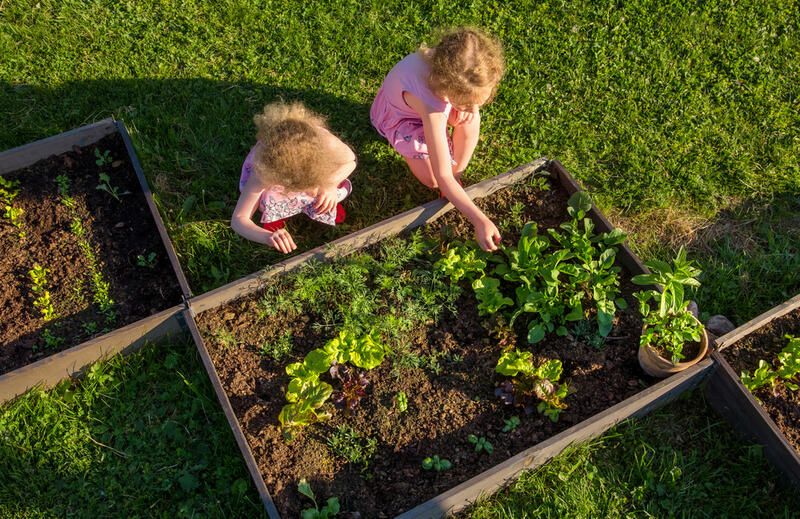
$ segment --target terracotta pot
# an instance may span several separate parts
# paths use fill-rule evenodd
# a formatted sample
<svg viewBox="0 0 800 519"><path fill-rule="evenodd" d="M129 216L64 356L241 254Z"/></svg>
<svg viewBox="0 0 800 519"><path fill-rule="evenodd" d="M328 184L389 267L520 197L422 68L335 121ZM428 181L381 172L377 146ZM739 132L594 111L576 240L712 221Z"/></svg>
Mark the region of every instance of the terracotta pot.
<svg viewBox="0 0 800 519"><path fill-rule="evenodd" d="M690 360L674 364L669 360L663 357L653 348L649 346L640 346L638 350L638 359L641 367L648 375L659 378L664 378L684 370L696 364L705 357L708 352L708 346L709 340L704 326L701 332L700 349L697 356Z"/></svg>

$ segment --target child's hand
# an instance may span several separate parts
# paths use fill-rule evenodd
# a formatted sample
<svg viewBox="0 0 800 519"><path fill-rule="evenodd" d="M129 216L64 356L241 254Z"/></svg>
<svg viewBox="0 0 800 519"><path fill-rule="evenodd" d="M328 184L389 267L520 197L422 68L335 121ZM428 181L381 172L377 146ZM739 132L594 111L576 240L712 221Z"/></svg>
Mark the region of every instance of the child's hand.
<svg viewBox="0 0 800 519"><path fill-rule="evenodd" d="M448 125L453 127L471 123L475 117L478 110L476 109L473 111L463 110L459 110L454 107L452 107L448 119Z"/></svg>
<svg viewBox="0 0 800 519"><path fill-rule="evenodd" d="M330 188L321 188L319 189L314 209L319 213L326 213L335 209L338 201L337 193L337 189L335 186Z"/></svg>
<svg viewBox="0 0 800 519"><path fill-rule="evenodd" d="M501 240L501 236L498 229L492 221L487 219L481 219L475 226L475 232L476 240L482 249L488 252L495 251Z"/></svg>
<svg viewBox="0 0 800 519"><path fill-rule="evenodd" d="M283 253L289 253L296 249L297 247L290 233L285 229L280 229L273 232L267 239L267 244L273 247Z"/></svg>

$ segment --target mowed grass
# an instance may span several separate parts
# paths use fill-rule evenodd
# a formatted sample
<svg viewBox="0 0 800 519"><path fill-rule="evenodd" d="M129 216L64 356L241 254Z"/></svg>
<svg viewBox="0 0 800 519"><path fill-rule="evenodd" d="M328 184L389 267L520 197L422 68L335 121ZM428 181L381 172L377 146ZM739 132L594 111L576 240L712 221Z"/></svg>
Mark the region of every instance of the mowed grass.
<svg viewBox="0 0 800 519"><path fill-rule="evenodd" d="M368 108L387 70L441 27L470 22L499 35L506 49L509 70L495 102L484 110L483 137L467 177L473 182L544 155L561 160L591 192L616 223L631 231L632 246L645 257L666 257L685 244L706 272L698 299L705 313L725 313L740 323L800 291L800 62L799 3L634 1L621 4L587 2L304 2L0 1L0 151L112 115L126 122L193 290L198 294L278 261L280 254L238 238L228 227L242 161L254 139L251 117L268 101L301 100L328 117L333 130L355 147L359 158L346 225L332 229L301 220L289 226L304 248L320 244L438 196L415 184L404 165L369 126ZM174 344L166 353L145 352L106 368L120 384L89 380L82 389L35 394L1 411L0 445L6 465L0 473L0 515L37 516L199 515L250 516L257 510L254 490L196 358ZM726 430L703 405L694 417L669 410L674 430L655 420L560 459L510 496L483 509L484 516L498 516L508 506L574 511L565 515L598 516L562 478L582 480L589 495L600 496L613 480L621 494L652 491L643 481L642 463L620 461L657 443L672 446L693 462L669 465L671 447L657 450L651 470L655 482L670 481L673 465L683 471L677 489L726 465L729 479L742 485L739 493L712 494L705 502L692 501L696 515L718 516L720 510L750 510L742 502L776 480L727 433L694 447L670 443L673 430L708 431ZM143 431L137 416L163 417L161 394L170 395L189 445L177 445L164 424ZM613 513L671 515L668 509L634 499L608 504ZM663 502L688 503L669 491ZM165 367L170 354L178 355L179 366ZM129 479L120 476L128 465L136 467ZM590 464L604 477L588 478ZM766 480L749 478L753 466ZM553 499L562 500L557 509L545 507ZM113 433L92 430L99 422ZM69 493L85 498L70 502Z"/></svg>

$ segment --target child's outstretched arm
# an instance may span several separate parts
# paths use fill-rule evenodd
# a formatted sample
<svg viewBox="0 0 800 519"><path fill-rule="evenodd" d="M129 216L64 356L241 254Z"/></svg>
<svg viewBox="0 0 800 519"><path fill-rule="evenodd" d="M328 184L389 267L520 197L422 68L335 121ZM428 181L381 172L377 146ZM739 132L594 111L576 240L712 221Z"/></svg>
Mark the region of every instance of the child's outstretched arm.
<svg viewBox="0 0 800 519"><path fill-rule="evenodd" d="M474 203L454 176L450 159L447 137L447 116L440 112L430 112L422 101L412 95L405 95L406 101L421 117L433 176L441 192L463 215L467 217L475 228L476 239L483 250L490 251L496 250L501 238L499 231L495 225Z"/></svg>
<svg viewBox="0 0 800 519"><path fill-rule="evenodd" d="M297 248L290 233L284 229L273 232L268 231L256 225L252 220L253 215L257 209L261 195L263 191L263 186L257 185L252 176L245 185L239 198L231 219L231 226L234 232L249 240L271 246L284 253L289 253Z"/></svg>

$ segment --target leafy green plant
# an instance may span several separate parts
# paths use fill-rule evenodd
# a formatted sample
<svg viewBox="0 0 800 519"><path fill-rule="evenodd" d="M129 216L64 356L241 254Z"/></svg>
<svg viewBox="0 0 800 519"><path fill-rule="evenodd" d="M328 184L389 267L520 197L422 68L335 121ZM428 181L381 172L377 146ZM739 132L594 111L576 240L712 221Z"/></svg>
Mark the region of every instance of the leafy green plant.
<svg viewBox="0 0 800 519"><path fill-rule="evenodd" d="M333 393L333 387L328 383L320 380L320 374L330 372L332 366L349 363L357 367L368 370L375 368L383 361L387 351L386 347L379 342L375 332L357 338L350 333L343 331L336 337L325 344L323 348L318 348L308 353L302 362L292 363L286 367L286 372L291 378L286 391L286 398L289 403L283 407L279 415L279 419L288 440L293 437L292 430L331 417L330 413L322 408ZM353 392L364 388L360 386L362 381L355 378Z"/></svg>
<svg viewBox="0 0 800 519"><path fill-rule="evenodd" d="M797 391L800 387L800 346L800 338L787 335L788 343L777 356L777 367L773 368L767 361L760 359L758 367L751 376L748 370L741 373L741 381L751 393L764 386L771 385L774 389L780 381L790 390Z"/></svg>
<svg viewBox="0 0 800 519"><path fill-rule="evenodd" d="M110 150L106 150L102 152L97 148L95 148L94 153L96 160L96 165L100 166L104 166L109 165L113 162L113 158L110 153Z"/></svg>
<svg viewBox="0 0 800 519"><path fill-rule="evenodd" d="M10 180L0 175L0 202L7 204L11 204L16 197L18 196L19 192L19 181Z"/></svg>
<svg viewBox="0 0 800 519"><path fill-rule="evenodd" d="M49 270L35 263L34 266L28 273L33 283L32 288L33 293L37 295L33 303L35 307L39 309L45 322L49 321L57 317L55 310L52 303L50 293L47 289L47 276Z"/></svg>
<svg viewBox="0 0 800 519"><path fill-rule="evenodd" d="M265 341L259 348L259 352L261 355L269 357L276 361L279 361L289 355L293 348L293 336L291 331L287 330L273 340Z"/></svg>
<svg viewBox="0 0 800 519"><path fill-rule="evenodd" d="M98 332L98 323L95 321L88 321L90 322L83 323L82 328L84 332L88 335L92 335Z"/></svg>
<svg viewBox="0 0 800 519"><path fill-rule="evenodd" d="M315 495L310 485L304 477L299 483L298 488L299 493L307 497L314 503L314 509L304 509L301 513L301 519L326 519L334 517L340 512L340 505L337 497L330 497L321 509L316 500Z"/></svg>
<svg viewBox="0 0 800 519"><path fill-rule="evenodd" d="M508 419L504 419L504 426L501 431L506 433L511 432L515 430L519 427L521 422L518 416L513 416Z"/></svg>
<svg viewBox="0 0 800 519"><path fill-rule="evenodd" d="M436 472L441 472L446 471L452 468L452 464L449 460L441 458L437 455L431 457L427 457L422 460L422 468L425 470L432 470Z"/></svg>
<svg viewBox="0 0 800 519"><path fill-rule="evenodd" d="M479 437L471 433L468 437L468 442L474 445L475 452L478 453L484 452L487 454L492 454L494 449L492 444L484 437Z"/></svg>
<svg viewBox="0 0 800 519"><path fill-rule="evenodd" d="M26 237L26 233L23 229L24 223L22 220L22 216L25 212L22 208L14 207L10 205L5 205L5 211L3 216L8 219L11 224L18 229L18 236L23 239Z"/></svg>
<svg viewBox="0 0 800 519"><path fill-rule="evenodd" d="M407 411L408 407L408 399L406 394L403 390L396 393L393 399L394 400L394 404L398 411L401 414Z"/></svg>
<svg viewBox="0 0 800 519"><path fill-rule="evenodd" d="M70 180L68 176L64 174L61 174L56 177L56 181L58 192L61 197L65 197L69 196L70 186Z"/></svg>
<svg viewBox="0 0 800 519"><path fill-rule="evenodd" d="M64 342L64 338L58 336L52 333L52 331L47 327L42 334L42 338L45 343L45 348L50 349L56 348Z"/></svg>
<svg viewBox="0 0 800 519"><path fill-rule="evenodd" d="M144 255L137 255L137 266L152 269L156 266L156 258L157 257L155 252L151 252Z"/></svg>
<svg viewBox="0 0 800 519"><path fill-rule="evenodd" d="M450 278L453 283L457 282L464 278L473 279L481 276L487 265L485 253L475 248L462 245L450 247L445 253L434 265L435 269Z"/></svg>
<svg viewBox="0 0 800 519"><path fill-rule="evenodd" d="M496 387L495 393L505 404L521 407L530 415L535 409L549 418L554 422L558 420L559 413L567 407L564 401L568 393L568 384L558 382L562 374L562 366L561 361L554 359L543 362L538 367L534 367L532 352L513 350L502 352L495 371L500 374L511 378Z"/></svg>
<svg viewBox="0 0 800 519"><path fill-rule="evenodd" d="M333 379L341 382L341 389L332 393L332 400L334 404L345 409L347 415L357 408L361 401L366 396L366 392L369 382L364 373L355 369L351 369L347 365L335 364L328 370Z"/></svg>
<svg viewBox="0 0 800 519"><path fill-rule="evenodd" d="M668 353L674 365L684 359L683 348L688 342L700 342L703 328L688 309L689 301L686 287L693 288L700 287L700 282L696 279L700 272L686 256L686 251L682 247L671 265L658 259L645 262L651 273L634 276L631 281L639 285L655 285L660 287L661 291L651 289L639 291L633 294L639 302L639 307L645 327L640 339L640 347L651 347L662 354ZM655 308L650 305L653 301Z"/></svg>
<svg viewBox="0 0 800 519"><path fill-rule="evenodd" d="M99 190L104 191L121 203L121 196L130 194L130 191L123 191L121 192L119 188L111 185L110 181L111 179L109 175L105 173L100 173L98 177L98 184L95 189Z"/></svg>
<svg viewBox="0 0 800 519"><path fill-rule="evenodd" d="M494 314L504 307L514 305L514 301L510 298L503 295L499 289L500 281L495 278L484 276L473 281L472 286L478 301L478 310L481 315Z"/></svg>
<svg viewBox="0 0 800 519"><path fill-rule="evenodd" d="M327 438L327 444L333 454L341 457L354 464L362 466L362 472L367 469L372 458L375 454L377 450L377 440L374 438L362 438L353 428L346 425L341 425Z"/></svg>

